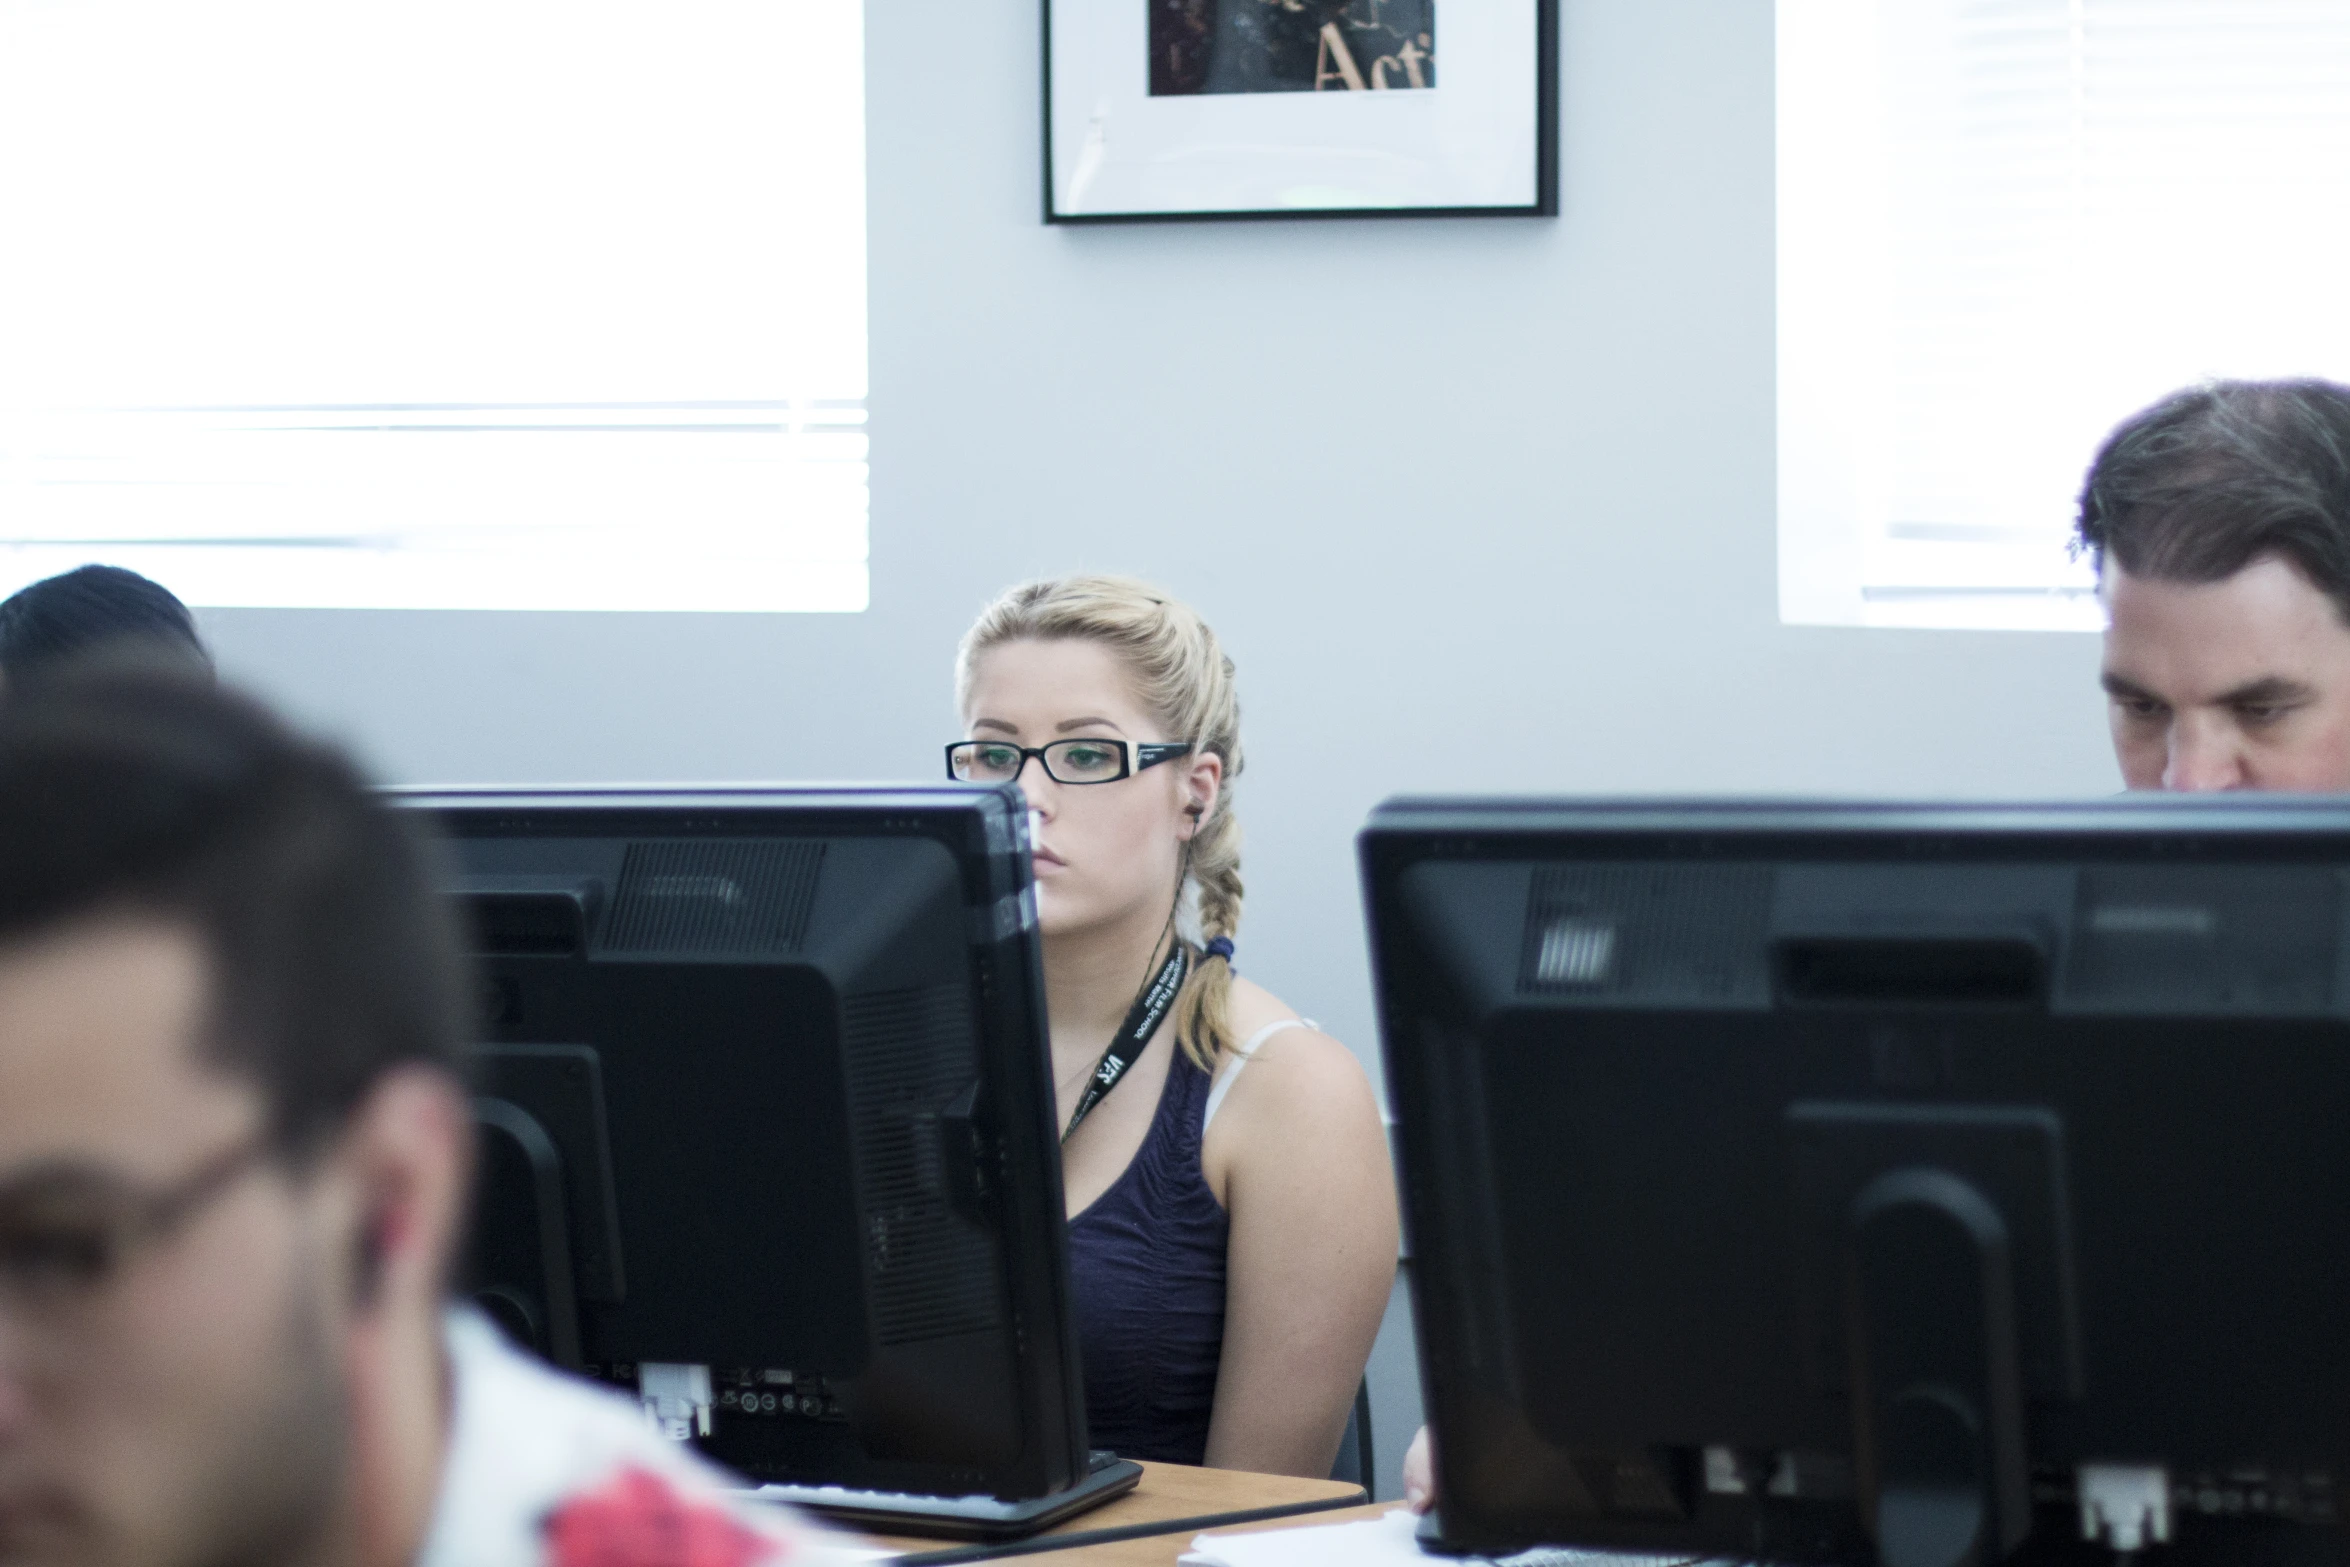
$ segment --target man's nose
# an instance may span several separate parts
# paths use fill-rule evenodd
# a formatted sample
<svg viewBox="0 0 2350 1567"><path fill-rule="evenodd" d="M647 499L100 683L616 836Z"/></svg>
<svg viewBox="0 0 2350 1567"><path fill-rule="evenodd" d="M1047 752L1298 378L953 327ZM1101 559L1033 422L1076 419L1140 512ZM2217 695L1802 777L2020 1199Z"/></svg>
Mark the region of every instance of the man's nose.
<svg viewBox="0 0 2350 1567"><path fill-rule="evenodd" d="M2244 772L2239 748L2224 726L2199 723L2185 717L2173 724L2162 787L2174 792L2215 792L2244 787Z"/></svg>

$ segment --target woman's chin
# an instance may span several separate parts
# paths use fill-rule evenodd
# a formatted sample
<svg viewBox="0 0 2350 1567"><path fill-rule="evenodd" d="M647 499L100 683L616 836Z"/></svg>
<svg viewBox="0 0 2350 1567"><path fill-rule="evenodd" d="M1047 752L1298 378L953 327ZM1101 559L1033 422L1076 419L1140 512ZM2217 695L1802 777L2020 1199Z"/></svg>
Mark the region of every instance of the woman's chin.
<svg viewBox="0 0 2350 1567"><path fill-rule="evenodd" d="M1045 940L1081 937L1120 923L1114 914L1105 912L1096 900L1075 897L1055 887L1048 881L1036 882L1037 927L1040 935Z"/></svg>
<svg viewBox="0 0 2350 1567"><path fill-rule="evenodd" d="M1036 885L1037 927L1042 938L1051 939L1082 930L1088 922L1067 906L1068 899L1056 895L1048 883L1040 880Z"/></svg>

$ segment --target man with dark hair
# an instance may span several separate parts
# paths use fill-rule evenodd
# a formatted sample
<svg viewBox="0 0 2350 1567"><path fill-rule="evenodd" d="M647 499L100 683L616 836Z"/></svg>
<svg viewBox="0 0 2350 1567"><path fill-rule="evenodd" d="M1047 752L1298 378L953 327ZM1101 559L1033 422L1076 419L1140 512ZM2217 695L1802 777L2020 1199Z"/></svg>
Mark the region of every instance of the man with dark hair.
<svg viewBox="0 0 2350 1567"><path fill-rule="evenodd" d="M0 1559L146 1567L335 1563L377 1567L635 1567L820 1561L823 1541L780 1514L738 1505L689 1453L652 1432L634 1406L529 1362L445 1294L466 1198L473 1134L461 1069L470 987L420 845L338 754L296 738L251 704L188 676L108 665L29 683L0 704Z"/></svg>
<svg viewBox="0 0 2350 1567"><path fill-rule="evenodd" d="M2130 789L2350 791L2350 388L2318 380L2213 383L2175 393L2123 423L2097 453L2080 498L2076 540L2095 560L2108 617L2103 668L2116 754Z"/></svg>
<svg viewBox="0 0 2350 1567"><path fill-rule="evenodd" d="M99 649L124 649L185 664L192 670L210 670L210 661L187 607L165 587L143 576L119 567L92 564L34 583L0 602L0 682L15 683Z"/></svg>

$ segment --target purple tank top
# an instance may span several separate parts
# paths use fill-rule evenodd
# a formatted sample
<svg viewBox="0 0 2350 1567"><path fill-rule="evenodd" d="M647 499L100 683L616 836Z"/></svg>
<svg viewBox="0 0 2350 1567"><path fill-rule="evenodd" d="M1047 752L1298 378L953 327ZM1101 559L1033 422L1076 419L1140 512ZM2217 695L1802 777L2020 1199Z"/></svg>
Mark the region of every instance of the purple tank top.
<svg viewBox="0 0 2350 1567"><path fill-rule="evenodd" d="M1177 1048L1151 1126L1139 1150L1116 1182L1069 1225L1068 1243L1076 1319L1084 1372L1091 1444L1129 1458L1198 1465L1203 1459L1219 1368L1225 1307L1229 1220L1201 1170L1201 1136L1210 1078Z"/></svg>

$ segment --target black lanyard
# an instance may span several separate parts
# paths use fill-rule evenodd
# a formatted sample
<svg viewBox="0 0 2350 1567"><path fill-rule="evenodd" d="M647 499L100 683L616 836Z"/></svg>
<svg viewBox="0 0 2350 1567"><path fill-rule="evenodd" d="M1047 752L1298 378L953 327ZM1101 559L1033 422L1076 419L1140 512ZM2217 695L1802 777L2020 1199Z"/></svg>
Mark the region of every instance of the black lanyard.
<svg viewBox="0 0 2350 1567"><path fill-rule="evenodd" d="M1140 1056L1179 993L1188 974L1191 960L1188 948L1178 940L1165 965L1134 1002L1124 1022L1088 1078L1084 1092L1062 1134L1063 1143L1100 1100L1104 1098Z"/></svg>

